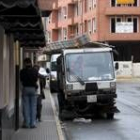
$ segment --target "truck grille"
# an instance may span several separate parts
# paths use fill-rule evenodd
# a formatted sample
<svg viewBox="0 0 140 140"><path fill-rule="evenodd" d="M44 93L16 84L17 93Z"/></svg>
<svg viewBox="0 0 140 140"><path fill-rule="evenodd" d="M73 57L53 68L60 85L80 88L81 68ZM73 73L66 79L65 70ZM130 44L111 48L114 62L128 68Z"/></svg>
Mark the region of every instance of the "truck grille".
<svg viewBox="0 0 140 140"><path fill-rule="evenodd" d="M97 83L86 83L85 90L87 92L93 91L97 91L98 89Z"/></svg>

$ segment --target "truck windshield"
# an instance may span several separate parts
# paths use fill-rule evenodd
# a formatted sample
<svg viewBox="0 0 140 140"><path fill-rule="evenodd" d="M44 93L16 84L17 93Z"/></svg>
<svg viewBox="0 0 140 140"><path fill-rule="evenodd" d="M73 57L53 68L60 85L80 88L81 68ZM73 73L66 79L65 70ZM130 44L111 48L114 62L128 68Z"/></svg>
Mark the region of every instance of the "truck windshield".
<svg viewBox="0 0 140 140"><path fill-rule="evenodd" d="M75 53L67 54L66 57L66 70L68 70L67 76L68 80L68 81L72 82L76 82L77 80L73 75L73 73L77 76L81 78L84 81L108 80L114 79L115 75L114 71L113 62L112 54L109 52L89 52L85 53Z"/></svg>

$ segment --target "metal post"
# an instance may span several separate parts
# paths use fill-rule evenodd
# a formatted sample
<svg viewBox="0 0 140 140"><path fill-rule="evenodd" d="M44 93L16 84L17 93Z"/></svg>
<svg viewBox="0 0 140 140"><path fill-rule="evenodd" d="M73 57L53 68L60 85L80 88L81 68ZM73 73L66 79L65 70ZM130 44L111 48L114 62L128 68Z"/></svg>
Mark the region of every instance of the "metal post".
<svg viewBox="0 0 140 140"><path fill-rule="evenodd" d="M2 140L2 110L0 108L0 140Z"/></svg>
<svg viewBox="0 0 140 140"><path fill-rule="evenodd" d="M16 91L15 102L15 130L18 130L19 128L19 51L20 53L19 47L19 43L20 42L16 41L15 46L15 55L16 67L15 65L16 73L16 82L15 87Z"/></svg>

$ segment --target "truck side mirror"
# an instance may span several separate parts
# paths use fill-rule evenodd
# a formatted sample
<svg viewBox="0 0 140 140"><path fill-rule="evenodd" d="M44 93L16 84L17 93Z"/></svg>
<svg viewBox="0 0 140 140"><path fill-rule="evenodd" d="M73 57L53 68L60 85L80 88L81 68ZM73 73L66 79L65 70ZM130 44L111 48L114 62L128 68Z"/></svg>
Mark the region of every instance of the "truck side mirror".
<svg viewBox="0 0 140 140"><path fill-rule="evenodd" d="M115 64L115 70L118 70L119 68L119 63L117 61Z"/></svg>
<svg viewBox="0 0 140 140"><path fill-rule="evenodd" d="M49 73L50 73L50 72L49 68L46 68L46 72Z"/></svg>
<svg viewBox="0 0 140 140"><path fill-rule="evenodd" d="M117 50L113 49L113 53L117 56L119 56L119 52Z"/></svg>

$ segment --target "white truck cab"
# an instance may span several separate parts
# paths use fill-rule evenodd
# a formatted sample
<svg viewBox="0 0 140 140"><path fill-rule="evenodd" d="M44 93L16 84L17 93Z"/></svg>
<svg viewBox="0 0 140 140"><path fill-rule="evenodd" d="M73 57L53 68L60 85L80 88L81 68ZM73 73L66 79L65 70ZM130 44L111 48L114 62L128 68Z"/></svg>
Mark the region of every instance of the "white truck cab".
<svg viewBox="0 0 140 140"><path fill-rule="evenodd" d="M58 85L59 91L58 95L59 107L59 114L62 119L63 111L64 110L71 110L80 116L84 116L88 114L88 116L93 116L94 113L101 112L106 113L107 118L109 119L113 119L114 115L115 112L119 112L115 105L115 98L117 97L116 90L116 81L114 63L113 53L112 48L106 47L107 46L103 44L99 45L102 47L97 47L97 45L91 42L90 47L84 46L83 48L73 49L63 49L57 61L58 69L57 73L58 75Z"/></svg>

